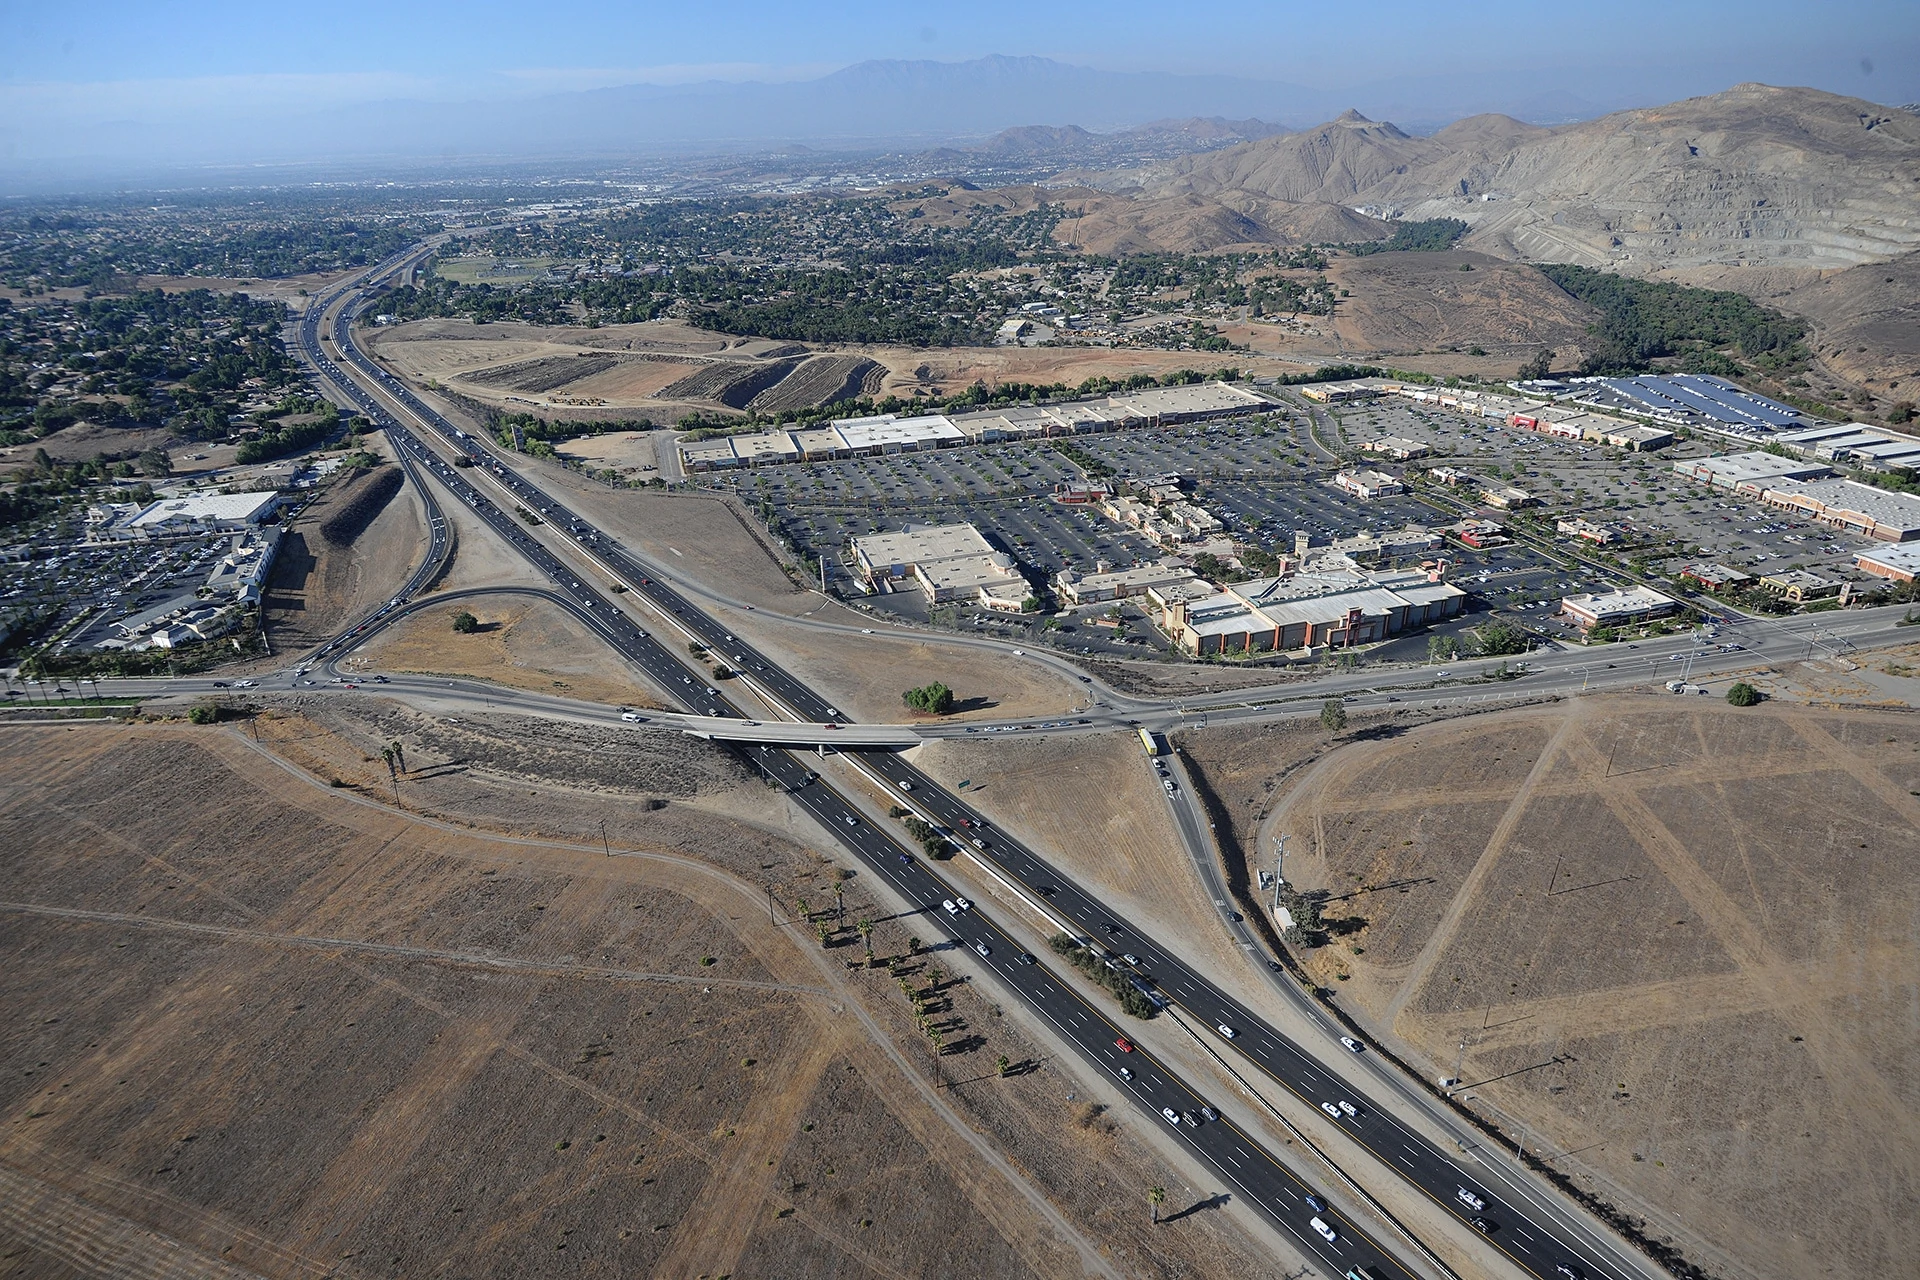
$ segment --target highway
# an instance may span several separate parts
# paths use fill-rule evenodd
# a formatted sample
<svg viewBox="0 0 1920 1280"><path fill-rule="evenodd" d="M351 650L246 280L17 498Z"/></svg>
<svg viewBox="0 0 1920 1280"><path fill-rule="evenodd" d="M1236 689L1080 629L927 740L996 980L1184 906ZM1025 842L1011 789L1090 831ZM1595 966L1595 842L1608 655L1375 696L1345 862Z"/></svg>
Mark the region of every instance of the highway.
<svg viewBox="0 0 1920 1280"><path fill-rule="evenodd" d="M1117 1083L1155 1123L1165 1124L1202 1162L1336 1276L1364 1266L1385 1280L1416 1275L1331 1207L1316 1212L1306 1200L1317 1193L1282 1165L1273 1154L1227 1120L1202 1118L1211 1104L1144 1049L1130 1045L1123 1030L979 909L947 911L941 904L961 896L922 860L809 769L805 756L762 747L747 756L869 869L1059 1033L1085 1061ZM334 320L334 346L356 370L473 464L451 465L351 379L315 343L302 350L334 384L349 383L352 401L385 428L395 447L553 583L552 594L690 713L715 718L743 718L714 687L601 592L592 574L576 572L532 533L534 526L478 487L482 482L573 541L609 575L655 607L680 637L698 639L741 674L735 679L775 705L805 709L807 720L844 722L844 716L663 582L655 571L494 458L482 443L453 426L370 363L352 346L350 326L355 307L368 296L364 289ZM404 606L389 606L325 647L333 660L391 621ZM1333 1238L1310 1227L1317 1216Z"/></svg>

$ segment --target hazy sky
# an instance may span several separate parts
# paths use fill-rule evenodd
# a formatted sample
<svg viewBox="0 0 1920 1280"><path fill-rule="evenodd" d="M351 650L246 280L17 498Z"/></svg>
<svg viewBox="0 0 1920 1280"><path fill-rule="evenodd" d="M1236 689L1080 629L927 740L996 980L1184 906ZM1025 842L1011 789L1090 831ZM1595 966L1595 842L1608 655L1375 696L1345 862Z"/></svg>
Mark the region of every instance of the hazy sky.
<svg viewBox="0 0 1920 1280"><path fill-rule="evenodd" d="M1034 54L1106 69L1214 73L1355 91L1356 104L1395 101L1390 86L1447 77L1566 90L1609 105L1648 104L1752 80L1809 85L1895 105L1920 100L1920 4L1913 0L1745 1L1617 0L1605 4L1439 3L1171 3L1161 0L800 3L795 0L674 3L328 0L313 4L266 0L104 0L94 3L0 0L0 141L124 119L169 126L236 112L279 112L405 97L458 102L645 81L807 78L869 58L965 59L991 53Z"/></svg>

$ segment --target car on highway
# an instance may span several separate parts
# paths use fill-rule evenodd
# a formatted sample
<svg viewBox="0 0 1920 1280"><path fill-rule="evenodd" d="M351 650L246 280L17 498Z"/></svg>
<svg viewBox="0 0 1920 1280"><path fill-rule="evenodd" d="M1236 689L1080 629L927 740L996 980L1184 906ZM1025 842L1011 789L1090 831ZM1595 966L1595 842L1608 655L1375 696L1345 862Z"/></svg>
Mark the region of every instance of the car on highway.
<svg viewBox="0 0 1920 1280"><path fill-rule="evenodd" d="M1189 1110L1181 1111L1181 1120L1184 1125L1189 1128L1197 1128L1199 1125L1199 1121L1194 1112Z"/></svg>
<svg viewBox="0 0 1920 1280"><path fill-rule="evenodd" d="M1123 1081L1131 1081L1134 1074L1130 1068L1123 1066L1116 1069L1116 1073Z"/></svg>
<svg viewBox="0 0 1920 1280"><path fill-rule="evenodd" d="M1352 1037L1348 1036L1340 1036L1340 1043L1351 1052L1358 1054L1363 1051L1365 1046Z"/></svg>
<svg viewBox="0 0 1920 1280"><path fill-rule="evenodd" d="M1313 1193L1309 1193L1304 1196L1304 1203L1316 1213L1323 1213L1327 1211L1327 1204L1321 1197Z"/></svg>
<svg viewBox="0 0 1920 1280"><path fill-rule="evenodd" d="M1337 1242L1339 1237L1336 1229L1317 1216L1311 1218L1310 1225L1315 1231L1329 1243Z"/></svg>
<svg viewBox="0 0 1920 1280"><path fill-rule="evenodd" d="M991 949L985 942L974 944L974 950L983 958L991 955Z"/></svg>
<svg viewBox="0 0 1920 1280"><path fill-rule="evenodd" d="M902 853L897 856L897 861L904 865L910 865L912 862L912 856L906 853Z"/></svg>
<svg viewBox="0 0 1920 1280"><path fill-rule="evenodd" d="M256 682L250 679L235 681L233 687L238 688L255 688Z"/></svg>
<svg viewBox="0 0 1920 1280"><path fill-rule="evenodd" d="M1456 1199L1467 1208L1476 1212L1483 1210L1487 1206L1484 1198L1465 1186L1457 1187Z"/></svg>
<svg viewBox="0 0 1920 1280"><path fill-rule="evenodd" d="M843 822L850 827L857 826L858 822L857 818L852 814L843 815Z"/></svg>
<svg viewBox="0 0 1920 1280"><path fill-rule="evenodd" d="M973 905L970 900L962 896L956 895L955 900L959 910L963 912L971 910Z"/></svg>
<svg viewBox="0 0 1920 1280"><path fill-rule="evenodd" d="M1037 958L1032 953L1026 952L1022 952L1019 957L1019 962L1023 965L1031 966L1037 963Z"/></svg>
<svg viewBox="0 0 1920 1280"><path fill-rule="evenodd" d="M1230 1040L1235 1038L1237 1032L1233 1027L1225 1023L1217 1024L1216 1029L1222 1037Z"/></svg>
<svg viewBox="0 0 1920 1280"><path fill-rule="evenodd" d="M1320 1104L1320 1108L1330 1116L1336 1120L1340 1119L1342 1114L1339 1108L1334 1104L1330 1102L1324 1102Z"/></svg>
<svg viewBox="0 0 1920 1280"><path fill-rule="evenodd" d="M946 912L951 915L957 915L959 910L956 903L951 899L944 899L941 905Z"/></svg>
<svg viewBox="0 0 1920 1280"><path fill-rule="evenodd" d="M1582 1272L1578 1268L1563 1264L1557 1264L1555 1268L1556 1275L1566 1280L1583 1280Z"/></svg>
<svg viewBox="0 0 1920 1280"><path fill-rule="evenodd" d="M219 680L212 681L212 688L228 688L230 682Z"/></svg>
<svg viewBox="0 0 1920 1280"><path fill-rule="evenodd" d="M1210 1106L1203 1105L1199 1110L1199 1115L1204 1121L1211 1122L1217 1122L1219 1118L1218 1113Z"/></svg>
<svg viewBox="0 0 1920 1280"><path fill-rule="evenodd" d="M1350 1118L1355 1118L1358 1114L1358 1110L1353 1104L1346 1100L1342 1099L1338 1104L1340 1111Z"/></svg>
<svg viewBox="0 0 1920 1280"><path fill-rule="evenodd" d="M1168 1122L1176 1127L1180 1125L1180 1116L1171 1108L1162 1108L1162 1115Z"/></svg>
<svg viewBox="0 0 1920 1280"><path fill-rule="evenodd" d="M626 722L635 723L641 722L643 718L635 712L629 711L621 713L621 719Z"/></svg>
<svg viewBox="0 0 1920 1280"><path fill-rule="evenodd" d="M914 786L910 780L900 780L898 783L898 788L904 792L911 792Z"/></svg>
<svg viewBox="0 0 1920 1280"><path fill-rule="evenodd" d="M1114 1042L1116 1047L1123 1053L1130 1053L1134 1052L1135 1046L1123 1036Z"/></svg>
<svg viewBox="0 0 1920 1280"><path fill-rule="evenodd" d="M1471 1221L1471 1225L1484 1234L1491 1234L1495 1229L1495 1225L1484 1217L1474 1217Z"/></svg>

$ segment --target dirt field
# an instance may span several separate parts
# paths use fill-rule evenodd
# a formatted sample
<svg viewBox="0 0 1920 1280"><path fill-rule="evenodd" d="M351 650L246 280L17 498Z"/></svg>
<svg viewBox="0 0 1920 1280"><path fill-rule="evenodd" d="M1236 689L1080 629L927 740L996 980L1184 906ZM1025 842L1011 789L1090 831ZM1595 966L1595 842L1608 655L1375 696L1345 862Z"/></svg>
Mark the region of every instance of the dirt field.
<svg viewBox="0 0 1920 1280"><path fill-rule="evenodd" d="M274 566L265 598L268 633L277 650L299 650L318 644L336 632L345 621L377 606L401 586L426 553L425 519L418 497L409 484L388 500L377 516L347 544L328 541L320 528L363 489L379 482L377 470L335 483L288 528Z"/></svg>
<svg viewBox="0 0 1920 1280"><path fill-rule="evenodd" d="M0 736L0 846L9 886L0 905L0 989L12 1016L0 1032L0 1103L11 1119L0 1145L0 1253L6 1274L394 1275L905 1276L1279 1276L1283 1267L1216 1211L1149 1229L1139 1188L1159 1181L1180 1206L1203 1197L1098 1110L1062 1111L1060 1076L985 999L917 962L900 971L938 992L933 1008L980 1047L950 1053L939 1093L891 975L854 973L764 914L763 876L786 907L796 892L831 902L829 860L770 827L745 828L700 806L741 793L737 765L654 774L686 795L659 808L631 790L595 800L541 779L570 745L492 776L441 757L452 751L500 764L484 735L436 743L430 722L370 703L334 716L283 705L246 728L17 729ZM408 744L407 814L370 800L388 789L383 766L358 753L395 735ZM873 940L883 955L904 952L906 922L881 921ZM275 750L339 778L331 788L276 763ZM1000 1051L1029 1069L999 1080L989 1062ZM600 819L619 853L600 852ZM867 910L856 879L847 910Z"/></svg>
<svg viewBox="0 0 1920 1280"><path fill-rule="evenodd" d="M1085 885L1092 886L1151 934L1178 945L1183 956L1236 988L1245 986L1246 962L1231 944L1180 841L1159 783L1136 737L1122 732L1046 740L940 741L915 750L914 762L950 788L970 780L965 797L991 819Z"/></svg>
<svg viewBox="0 0 1920 1280"><path fill-rule="evenodd" d="M611 468L635 479L646 479L658 474L659 441L675 432L613 432L605 435L581 437L559 446L556 450L564 457L581 460L596 468Z"/></svg>
<svg viewBox="0 0 1920 1280"><path fill-rule="evenodd" d="M504 597L450 603L446 610L423 610L386 630L343 662L343 668L371 671L470 676L512 687L609 703L655 707L662 705L649 684L608 651L603 641L559 607L545 600ZM481 628L463 635L451 629L449 615L460 607L473 613Z"/></svg>
<svg viewBox="0 0 1920 1280"><path fill-rule="evenodd" d="M1920 1057L1920 725L1900 713L1810 710L1773 703L1745 710L1620 695L1437 724L1325 754L1289 781L1269 830L1291 836L1289 880L1329 893L1328 917L1364 917L1361 931L1311 954L1310 964L1347 1007L1435 1075L1461 1075L1475 1107L1534 1146L1564 1153L1556 1163L1715 1273L1730 1275L1896 1274L1920 1244L1920 1094L1912 1067Z"/></svg>

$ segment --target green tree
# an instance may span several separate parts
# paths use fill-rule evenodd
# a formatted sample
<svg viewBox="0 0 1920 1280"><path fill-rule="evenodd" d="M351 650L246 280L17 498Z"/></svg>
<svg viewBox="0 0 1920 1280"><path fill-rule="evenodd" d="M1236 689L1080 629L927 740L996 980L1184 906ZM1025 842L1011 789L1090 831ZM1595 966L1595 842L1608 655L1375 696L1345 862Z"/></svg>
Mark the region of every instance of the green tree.
<svg viewBox="0 0 1920 1280"><path fill-rule="evenodd" d="M1012 1065L1010 1060L1007 1055L1002 1054L997 1056L995 1063L997 1074L1001 1077L1005 1077L1008 1073Z"/></svg>
<svg viewBox="0 0 1920 1280"><path fill-rule="evenodd" d="M1518 380L1525 381L1541 380L1550 377L1552 352L1543 350L1521 365L1517 374Z"/></svg>
<svg viewBox="0 0 1920 1280"><path fill-rule="evenodd" d="M1150 1208L1151 1221L1157 1225L1160 1208L1165 1202L1167 1197L1164 1188L1158 1185L1148 1187L1148 1197Z"/></svg>
<svg viewBox="0 0 1920 1280"><path fill-rule="evenodd" d="M478 628L478 620L472 613L462 610L452 615L451 623L453 631L463 634L474 633Z"/></svg>
<svg viewBox="0 0 1920 1280"><path fill-rule="evenodd" d="M1325 729L1336 732L1345 729L1348 723L1347 714L1341 699L1333 698L1324 701L1320 713L1320 722Z"/></svg>
<svg viewBox="0 0 1920 1280"><path fill-rule="evenodd" d="M1761 700L1761 695L1751 684L1744 682L1736 682L1727 690L1726 699L1729 704L1738 707L1747 707L1755 705Z"/></svg>
<svg viewBox="0 0 1920 1280"><path fill-rule="evenodd" d="M909 708L925 714L944 715L951 712L954 700L951 689L943 683L937 681L924 686L906 690L902 695L904 701Z"/></svg>
<svg viewBox="0 0 1920 1280"><path fill-rule="evenodd" d="M1491 656L1527 653L1530 643L1530 636L1522 629L1508 622L1494 622L1477 629L1478 650L1481 654Z"/></svg>
<svg viewBox="0 0 1920 1280"><path fill-rule="evenodd" d="M192 724L203 725L215 723L218 718L218 708L208 704L201 704L192 707L189 711L189 719Z"/></svg>
<svg viewBox="0 0 1920 1280"><path fill-rule="evenodd" d="M1460 646L1457 638L1450 635L1435 635L1428 638L1427 653L1429 661L1449 661L1459 657Z"/></svg>

